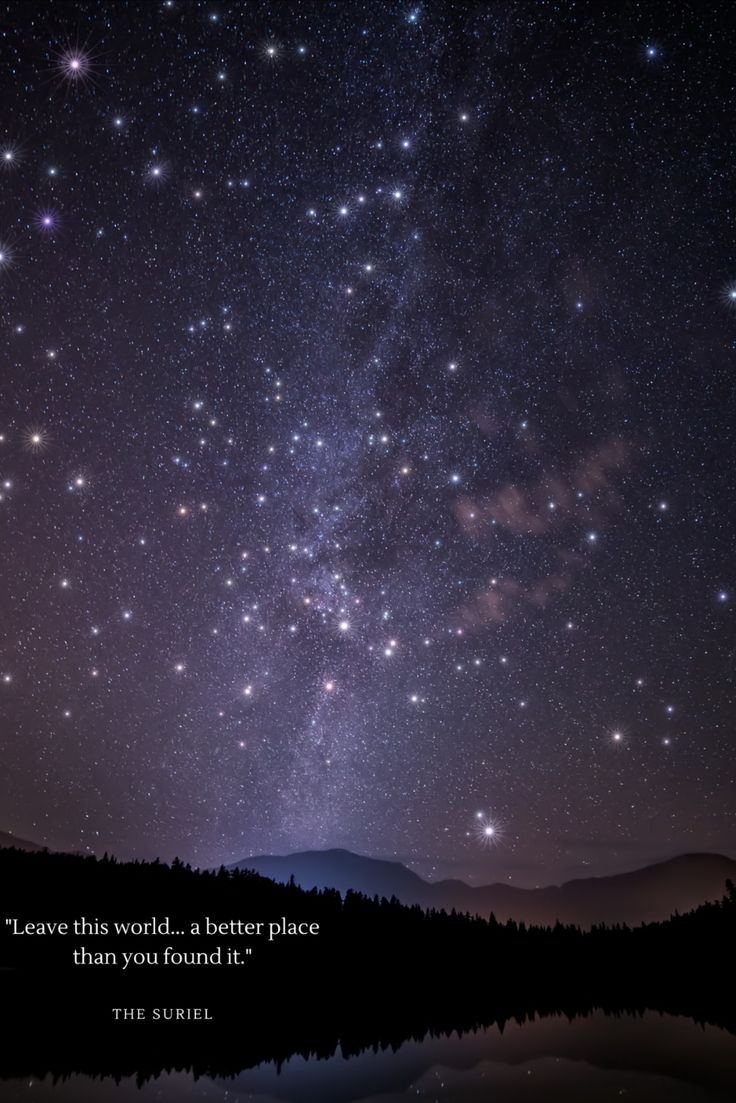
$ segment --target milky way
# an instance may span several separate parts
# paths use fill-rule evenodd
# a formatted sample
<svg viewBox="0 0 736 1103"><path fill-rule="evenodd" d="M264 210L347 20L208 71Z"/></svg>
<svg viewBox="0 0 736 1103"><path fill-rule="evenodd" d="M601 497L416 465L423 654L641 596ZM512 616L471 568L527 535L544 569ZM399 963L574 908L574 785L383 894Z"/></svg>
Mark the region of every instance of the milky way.
<svg viewBox="0 0 736 1103"><path fill-rule="evenodd" d="M255 853L332 846L401 859L420 871L533 884L584 871L606 873L686 850L736 848L732 793L733 359L736 330L730 132L735 49L724 6L600 6L166 3L6 4L2 14L0 176L0 530L0 711L2 828L56 846L216 863Z"/></svg>

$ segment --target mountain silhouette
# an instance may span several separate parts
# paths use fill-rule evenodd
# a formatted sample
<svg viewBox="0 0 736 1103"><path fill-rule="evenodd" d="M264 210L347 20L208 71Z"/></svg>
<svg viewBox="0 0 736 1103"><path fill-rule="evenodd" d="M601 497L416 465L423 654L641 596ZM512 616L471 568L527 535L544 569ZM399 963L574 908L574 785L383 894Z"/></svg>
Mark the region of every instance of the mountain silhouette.
<svg viewBox="0 0 736 1103"><path fill-rule="evenodd" d="M395 897L404 904L467 912L487 917L492 912L501 923L508 919L541 925L553 924L557 921L588 927L599 924L658 922L677 912L685 913L708 901L721 899L727 878L736 881L736 861L723 855L707 853L684 854L628 873L571 880L560 885L526 889L500 882L476 887L456 878L429 883L400 862L371 858L341 848L321 851L305 851L286 856L262 855L245 858L229 868L251 870L283 884L292 876L301 888L335 888L343 894L351 889L371 897ZM12 847L29 852L45 850L42 845L0 830L0 847Z"/></svg>
<svg viewBox="0 0 736 1103"><path fill-rule="evenodd" d="M9 832L0 831L0 847L11 847L28 852L41 851L45 848L41 845L31 841L19 838Z"/></svg>
<svg viewBox="0 0 736 1103"><path fill-rule="evenodd" d="M350 889L372 896L395 897L405 904L470 912L487 917L492 912L501 923L510 918L534 924L573 923L586 927L600 923L637 923L661 921L673 914L692 910L704 902L722 898L726 879L736 880L736 861L722 855L706 853L685 854L629 873L572 880L561 885L527 889L500 883L474 887L460 880L427 881L400 863L361 856L343 849L299 852L288 856L256 856L243 859L230 868L249 869L277 881L286 882L292 876L303 889L333 887L344 893Z"/></svg>
<svg viewBox="0 0 736 1103"><path fill-rule="evenodd" d="M538 926L482 918L331 889L306 889L246 870L196 870L175 858L171 863L0 848L0 881L5 899L20 904L10 932L0 929L0 972L9 1021L0 1058L0 1080L82 1072L136 1076L140 1085L163 1068L190 1068L194 1076L230 1076L273 1059L281 1066L292 1055L328 1057L340 1050L340 1069L345 1057L369 1048L396 1048L407 1039L477 1030L481 1024L506 1024L553 1013L588 1016L596 1007L610 1012L654 1010L736 1030L728 967L736 933L736 885L729 879L723 899L669 919L638 926ZM130 1046L121 1046L121 1032L109 1010L137 1006L211 1008L213 1028L142 1024ZM160 928L136 943L129 923L148 922L151 916ZM55 926L41 937L26 937L25 925L38 920ZM144 957L127 972L127 956ZM601 1049L594 1029L592 1062ZM73 946L68 926L86 946ZM89 917L78 932L76 916Z"/></svg>

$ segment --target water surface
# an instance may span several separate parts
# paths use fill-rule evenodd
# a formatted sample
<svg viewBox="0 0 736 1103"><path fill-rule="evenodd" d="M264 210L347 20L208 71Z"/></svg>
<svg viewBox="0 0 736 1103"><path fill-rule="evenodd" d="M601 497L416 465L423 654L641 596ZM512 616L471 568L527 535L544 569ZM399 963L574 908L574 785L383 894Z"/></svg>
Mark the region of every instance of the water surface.
<svg viewBox="0 0 736 1103"><path fill-rule="evenodd" d="M614 1016L599 1011L585 1017L550 1016L469 1033L407 1041L395 1050L369 1050L346 1059L339 1050L329 1059L305 1059L297 1055L279 1067L267 1062L229 1079L195 1078L183 1071L167 1072L139 1086L134 1079L115 1080L73 1076L63 1081L29 1079L0 1082L0 1099L5 1103L26 1100L90 1103L112 1101L237 1103L389 1103L409 1099L447 1103L544 1103L563 1100L567 1103L642 1103L731 1103L736 1097L736 1035L715 1026L702 1027L691 1020L652 1012Z"/></svg>

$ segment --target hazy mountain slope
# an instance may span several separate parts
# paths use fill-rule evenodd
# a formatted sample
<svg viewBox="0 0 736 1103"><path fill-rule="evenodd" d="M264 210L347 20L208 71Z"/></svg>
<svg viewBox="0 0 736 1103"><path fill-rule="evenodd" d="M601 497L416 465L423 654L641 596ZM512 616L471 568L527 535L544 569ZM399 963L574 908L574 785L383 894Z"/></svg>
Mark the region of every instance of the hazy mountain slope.
<svg viewBox="0 0 736 1103"><path fill-rule="evenodd" d="M675 911L685 912L706 901L723 897L726 878L736 879L736 861L717 854L687 854L628 873L570 881L561 885L528 890L500 883L475 887L454 879L429 883L399 863L370 858L339 850L301 852L288 856L254 856L237 863L238 868L249 868L281 882L292 876L303 887L334 887L344 892L351 888L371 896L395 896L404 903L470 911L487 916L492 910L499 920L510 918L537 923L572 922L587 925L599 922L632 924L666 918Z"/></svg>

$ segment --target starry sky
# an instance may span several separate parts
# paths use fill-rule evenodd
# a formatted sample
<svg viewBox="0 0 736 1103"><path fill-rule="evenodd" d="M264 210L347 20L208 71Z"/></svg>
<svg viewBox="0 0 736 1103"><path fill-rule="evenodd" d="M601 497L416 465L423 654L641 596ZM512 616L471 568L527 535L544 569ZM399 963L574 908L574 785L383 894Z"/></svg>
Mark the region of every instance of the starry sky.
<svg viewBox="0 0 736 1103"><path fill-rule="evenodd" d="M5 3L0 10L0 750L0 828L53 846L209 863L332 845L405 862L424 875L531 884L629 868L687 850L736 851L733 791L733 368L736 337L736 260L733 243L734 28L726 4L579 4L151 3Z"/></svg>

